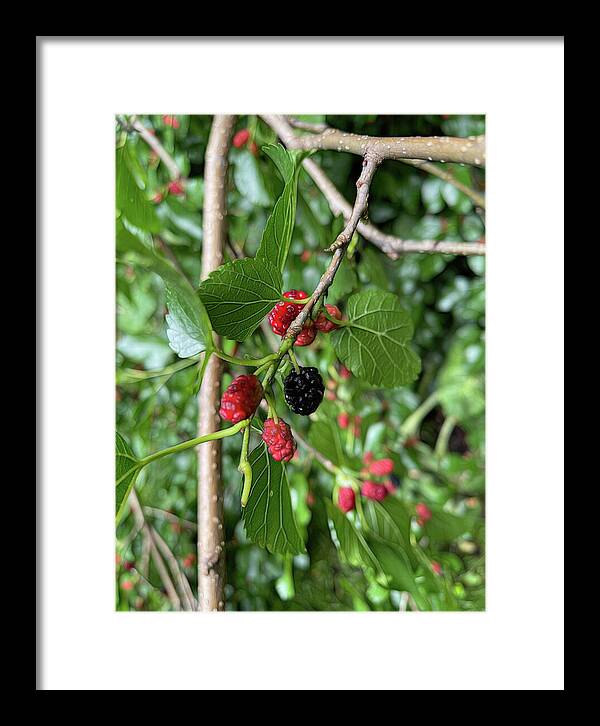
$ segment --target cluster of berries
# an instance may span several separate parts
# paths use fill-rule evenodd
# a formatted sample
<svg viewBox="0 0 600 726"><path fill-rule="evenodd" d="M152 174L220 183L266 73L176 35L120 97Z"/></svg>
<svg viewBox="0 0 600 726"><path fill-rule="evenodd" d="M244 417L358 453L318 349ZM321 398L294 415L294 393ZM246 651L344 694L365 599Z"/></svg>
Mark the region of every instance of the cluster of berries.
<svg viewBox="0 0 600 726"><path fill-rule="evenodd" d="M276 304L269 314L268 319L274 333L282 337L286 334L291 324L302 310L303 304L288 302L282 300ZM305 322L301 331L295 341L294 346L308 346L315 340L318 332L329 333L337 327L335 323L328 319L322 311L314 321L310 319ZM307 293L301 290L289 290L282 295L289 301L308 299ZM342 319L341 311L336 306L327 304L325 308L329 316L338 320Z"/></svg>
<svg viewBox="0 0 600 726"><path fill-rule="evenodd" d="M176 129L180 129L180 123L176 116L172 115L163 115L162 118L164 125Z"/></svg>
<svg viewBox="0 0 600 726"><path fill-rule="evenodd" d="M385 485L371 480L367 480L362 483L360 490L361 495L367 499L378 501L383 501L389 493ZM342 512L347 513L354 510L356 505L356 497L354 489L350 487L341 487L338 491L338 507Z"/></svg>
<svg viewBox="0 0 600 726"><path fill-rule="evenodd" d="M248 129L244 128L237 132L232 139L232 143L235 148L242 148L247 145L248 150L255 156L258 154L258 148L255 142L250 140L251 137Z"/></svg>
<svg viewBox="0 0 600 726"><path fill-rule="evenodd" d="M260 381L255 375L241 375L234 379L222 395L219 413L222 418L234 424L249 418L254 414L265 392ZM317 409L323 399L324 385L317 368L304 367L292 372L284 380L284 393L286 401L294 413L302 415L309 415ZM296 452L296 444L289 426L284 420L270 418L265 421L262 437L272 457L277 461L289 462Z"/></svg>
<svg viewBox="0 0 600 726"><path fill-rule="evenodd" d="M392 460L388 458L380 459L375 459L371 452L367 452L364 457L364 466L361 472L362 474L386 479L383 481L378 481L374 479L368 479L362 482L360 491L361 495L365 498L377 501L382 501L395 490L396 486L390 477L393 473L394 464ZM338 506L345 513L349 512L355 509L355 491L350 487L341 487L338 492Z"/></svg>
<svg viewBox="0 0 600 726"><path fill-rule="evenodd" d="M179 179L175 179L168 183L166 187L166 193L176 196L181 196L185 195L185 187L183 181ZM152 200L155 204L159 204L165 198L165 194L161 191L157 191L152 198Z"/></svg>

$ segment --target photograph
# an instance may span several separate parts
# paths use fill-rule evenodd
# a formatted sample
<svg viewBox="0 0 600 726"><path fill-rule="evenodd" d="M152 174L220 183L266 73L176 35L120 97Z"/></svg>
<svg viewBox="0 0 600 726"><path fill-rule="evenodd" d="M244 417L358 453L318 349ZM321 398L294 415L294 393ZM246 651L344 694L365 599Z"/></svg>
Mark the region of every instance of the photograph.
<svg viewBox="0 0 600 726"><path fill-rule="evenodd" d="M114 113L115 175L115 518L105 522L115 532L114 607L115 612L165 612L278 611L381 613L449 612L486 612L486 106L475 113L382 114L289 113L180 114L165 106L158 113Z"/></svg>

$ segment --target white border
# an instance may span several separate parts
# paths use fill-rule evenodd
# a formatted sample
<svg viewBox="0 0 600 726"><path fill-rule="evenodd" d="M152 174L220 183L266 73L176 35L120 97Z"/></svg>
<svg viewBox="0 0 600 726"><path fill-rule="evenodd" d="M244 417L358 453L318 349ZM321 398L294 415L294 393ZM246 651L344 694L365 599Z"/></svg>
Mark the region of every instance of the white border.
<svg viewBox="0 0 600 726"><path fill-rule="evenodd" d="M442 42L438 41L292 42L196 42L45 41L40 45L42 148L42 474L42 687L46 689L217 690L252 689L544 690L562 688L563 578L563 46L561 42ZM365 113L487 112L488 119L488 506L488 612L483 614L221 614L114 614L113 467L113 361L114 339L113 170L114 112L243 112L263 111Z"/></svg>

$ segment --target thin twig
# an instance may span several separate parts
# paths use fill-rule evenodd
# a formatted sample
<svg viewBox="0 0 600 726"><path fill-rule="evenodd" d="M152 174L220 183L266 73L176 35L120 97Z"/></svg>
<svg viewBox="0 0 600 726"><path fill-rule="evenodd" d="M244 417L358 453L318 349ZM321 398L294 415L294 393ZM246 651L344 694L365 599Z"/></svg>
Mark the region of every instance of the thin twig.
<svg viewBox="0 0 600 726"><path fill-rule="evenodd" d="M296 441L330 473L335 474L338 472L338 468L333 463L317 450L310 445L296 430L293 430L293 435Z"/></svg>
<svg viewBox="0 0 600 726"><path fill-rule="evenodd" d="M301 331L304 324L327 291L332 283L344 257L348 245L355 231L361 216L366 212L371 181L379 163L379 158L374 154L369 153L364 159L361 174L357 182L357 193L354 206L344 230L340 233L330 248L334 252L328 267L321 277L309 300L303 307L301 311L289 327L284 340L295 339Z"/></svg>
<svg viewBox="0 0 600 726"><path fill-rule="evenodd" d="M170 246L166 243L162 237L155 236L154 239L157 245L162 251L165 256L171 261L173 265L182 276L189 282L190 281L187 275L181 266L178 259L173 251Z"/></svg>
<svg viewBox="0 0 600 726"><path fill-rule="evenodd" d="M286 117L289 124L293 127L302 130L309 131L315 133L321 133L329 128L327 124L323 123L317 123L307 122L290 116Z"/></svg>
<svg viewBox="0 0 600 726"><path fill-rule="evenodd" d="M191 531L197 531L197 526L194 522L181 518L166 510L154 507L144 506L144 512L151 515L180 526Z"/></svg>
<svg viewBox="0 0 600 726"><path fill-rule="evenodd" d="M345 227L330 247L325 250L328 252L332 252L341 247L345 247L349 244L361 218L366 212L367 208L370 186L373 176L381 160L375 155L368 154L363 161L363 168L360 176L356 183L357 191L357 195L353 209L346 223Z"/></svg>
<svg viewBox="0 0 600 726"><path fill-rule="evenodd" d="M471 199L475 206L485 210L485 197L475 190L459 181L451 172L440 168L431 162L414 159L403 159L402 162L406 164L422 170L443 180L453 186Z"/></svg>
<svg viewBox="0 0 600 726"><path fill-rule="evenodd" d="M147 532L144 531L142 546L142 550L140 558L140 572L143 577L147 580L149 571L149 565L151 550L151 540Z"/></svg>
<svg viewBox="0 0 600 726"><path fill-rule="evenodd" d="M133 516L137 524L149 538L151 542L150 549L152 558L166 593L174 610L181 611L181 602L166 566L154 541L149 526L146 522L140 502L134 489L132 489L129 498L129 502Z"/></svg>
<svg viewBox="0 0 600 726"><path fill-rule="evenodd" d="M156 545L169 566L172 576L178 584L179 593L182 600L186 605L186 610L192 611L196 609L196 603L191 588L187 579L181 568L177 559L167 544L154 527L150 526L151 535Z"/></svg>
<svg viewBox="0 0 600 726"><path fill-rule="evenodd" d="M387 234L374 225L361 220L357 226L357 231L366 239L392 259L397 259L404 253L423 253L430 254L434 253L464 255L485 255L486 251L485 243L471 243L425 240L406 240ZM334 215L342 214L346 220L352 214L352 206L339 191L327 175L313 159L305 159L302 164L305 170L313 180L326 199ZM265 120L278 135L287 147L294 136L293 130L287 122L279 117L263 116Z"/></svg>
<svg viewBox="0 0 600 726"><path fill-rule="evenodd" d="M133 117L130 122L130 126L135 130L157 155L166 166L172 180L178 180L181 176L181 172L177 164L170 154L166 150L155 135L151 133L149 129L140 122L137 118Z"/></svg>

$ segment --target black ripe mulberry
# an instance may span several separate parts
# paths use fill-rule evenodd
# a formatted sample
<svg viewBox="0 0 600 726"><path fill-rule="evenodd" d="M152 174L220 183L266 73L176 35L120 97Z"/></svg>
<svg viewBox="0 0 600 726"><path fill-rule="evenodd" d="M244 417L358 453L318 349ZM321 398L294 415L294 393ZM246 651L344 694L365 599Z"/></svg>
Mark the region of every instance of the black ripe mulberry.
<svg viewBox="0 0 600 726"><path fill-rule="evenodd" d="M322 401L324 393L324 385L320 374L317 368L311 367L300 368L299 372L292 371L286 378L284 382L284 392L286 401L293 412L302 415L309 415L316 411Z"/></svg>

